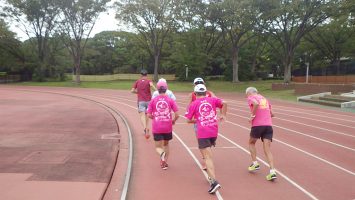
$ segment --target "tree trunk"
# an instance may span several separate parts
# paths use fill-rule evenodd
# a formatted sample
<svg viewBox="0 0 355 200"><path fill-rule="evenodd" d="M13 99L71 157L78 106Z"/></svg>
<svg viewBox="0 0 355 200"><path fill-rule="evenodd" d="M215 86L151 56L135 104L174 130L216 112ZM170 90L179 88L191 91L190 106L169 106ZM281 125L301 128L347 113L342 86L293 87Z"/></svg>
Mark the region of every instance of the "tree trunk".
<svg viewBox="0 0 355 200"><path fill-rule="evenodd" d="M286 83L290 83L291 81L291 76L292 64L293 56L293 52L291 49L286 56L285 58L284 65L285 69L284 67L284 82Z"/></svg>
<svg viewBox="0 0 355 200"><path fill-rule="evenodd" d="M233 62L233 83L235 83L239 82L238 71L239 65L238 67L239 53L239 48L237 47L233 47L232 64Z"/></svg>
<svg viewBox="0 0 355 200"><path fill-rule="evenodd" d="M156 53L156 55L154 55L154 81L157 82L158 80L158 74L159 60L159 53Z"/></svg>
<svg viewBox="0 0 355 200"><path fill-rule="evenodd" d="M81 60L80 59L80 55L76 55L75 62L75 66L76 74L75 72L76 77L75 81L77 85L80 85L80 64Z"/></svg>

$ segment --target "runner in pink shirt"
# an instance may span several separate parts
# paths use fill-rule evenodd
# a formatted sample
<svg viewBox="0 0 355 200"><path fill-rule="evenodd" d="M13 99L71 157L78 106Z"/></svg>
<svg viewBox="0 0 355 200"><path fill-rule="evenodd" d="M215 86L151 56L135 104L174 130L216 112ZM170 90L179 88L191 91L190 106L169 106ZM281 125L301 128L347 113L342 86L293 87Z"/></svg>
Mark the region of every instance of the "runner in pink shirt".
<svg viewBox="0 0 355 200"><path fill-rule="evenodd" d="M213 160L212 157L211 147L214 146L218 135L218 122L226 119L227 103L218 98L214 97L206 97L206 92L207 90L204 84L197 84L194 89L197 99L191 103L185 116L189 123L196 123L197 127L197 135L198 145L202 155L204 157L207 168L207 172L209 176L211 185L210 189L207 191L211 194L213 194L221 187L216 179ZM217 108L221 109L221 115L218 121L217 117Z"/></svg>
<svg viewBox="0 0 355 200"><path fill-rule="evenodd" d="M169 155L169 142L172 138L172 127L175 123L179 116L178 109L177 105L174 100L169 97L166 93L168 88L166 82L160 81L157 85L159 95L153 99L151 101L148 106L147 113L149 118L152 119L152 131L154 136L155 146L156 150L160 157L160 164L162 169L166 170L168 167L167 163ZM174 112L174 119L171 113Z"/></svg>
<svg viewBox="0 0 355 200"><path fill-rule="evenodd" d="M270 148L272 140L273 135L272 122L271 118L274 116L272 112L271 105L267 99L258 93L256 88L252 87L248 87L246 90L247 100L250 108L251 114L249 121L251 124L251 129L249 143L249 148L252 160L253 163L247 168L251 172L257 171L260 167L257 161L256 156L256 149L255 144L258 139L261 138L263 145L264 151L268 161L270 168L270 173L266 177L267 180L271 181L277 178L276 174L276 170L274 168L273 157Z"/></svg>

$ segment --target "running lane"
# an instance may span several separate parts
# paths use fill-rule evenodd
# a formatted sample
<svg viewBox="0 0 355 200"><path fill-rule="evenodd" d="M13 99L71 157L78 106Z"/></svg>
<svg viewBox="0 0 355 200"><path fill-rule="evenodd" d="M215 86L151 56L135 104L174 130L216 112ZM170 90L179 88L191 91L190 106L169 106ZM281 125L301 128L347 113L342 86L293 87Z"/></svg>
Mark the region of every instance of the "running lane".
<svg viewBox="0 0 355 200"><path fill-rule="evenodd" d="M355 183L354 175L345 172L315 157L322 158L338 166L343 166L352 171L354 164L354 153L344 154L333 145L316 140L297 134L279 130L275 130L275 137L283 141L284 143L274 141L272 148L275 155L277 169L285 176L279 175L279 179L274 182L268 182L264 179L267 172L267 166L263 165L260 171L254 174L248 174L247 167L250 163L249 155L246 151L249 131L249 125L243 117L228 115L229 122L222 124L217 146L213 151L215 159L217 176L223 187L219 192L224 199L258 199L262 193L264 199L354 199L355 193L351 188ZM198 166L185 148L175 137L172 143L172 155L169 163L171 167L166 171L159 169L159 161L154 151L154 147L151 140L146 141L143 136L136 111L136 103L135 96L126 91L56 88L42 88L34 87L30 89L37 89L68 93L91 97L114 106L126 115L134 130L134 139L135 149L132 179L129 191L129 199L160 199L164 198L175 199L214 199L218 198L207 193L208 184ZM184 119L180 119L174 129L177 135L197 159L202 158L196 148L196 140L191 125L186 125ZM306 110L311 108L300 104L273 102L274 107L285 108L298 111ZM318 108L309 112L315 114L326 113L330 116L340 116L355 117L354 113L346 113L325 109ZM241 105L245 100L244 95L220 94L218 95L234 101ZM279 124L291 130L296 129L301 132L314 132L317 128L297 129L299 125L288 123ZM179 99L180 114L183 114L186 107L184 103L187 95L182 93L177 95ZM347 138L339 135L340 139L334 136L337 143L355 148L348 142ZM258 150L260 158L265 160L259 143ZM229 107L237 109L242 109L237 105L233 101ZM333 127L335 131L344 132L338 127ZM248 116L247 113L236 112L242 116ZM296 119L300 122L309 123L304 119ZM333 136L328 136L324 139L332 140ZM337 155L344 158L336 159ZM321 137L321 132L316 133ZM339 119L336 123L342 123ZM343 122L346 126L349 122ZM325 118L323 120L333 120Z"/></svg>

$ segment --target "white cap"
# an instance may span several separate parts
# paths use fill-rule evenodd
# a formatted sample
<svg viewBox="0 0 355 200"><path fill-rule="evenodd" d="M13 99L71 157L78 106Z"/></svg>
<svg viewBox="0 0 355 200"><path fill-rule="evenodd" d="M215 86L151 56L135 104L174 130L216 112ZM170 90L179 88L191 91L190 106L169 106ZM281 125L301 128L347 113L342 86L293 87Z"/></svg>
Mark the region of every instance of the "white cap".
<svg viewBox="0 0 355 200"><path fill-rule="evenodd" d="M207 89L205 85L203 84L199 84L194 87L194 92L202 93L207 91Z"/></svg>
<svg viewBox="0 0 355 200"><path fill-rule="evenodd" d="M251 94L256 93L258 93L257 89L254 87L248 87L246 90L246 94L251 93Z"/></svg>
<svg viewBox="0 0 355 200"><path fill-rule="evenodd" d="M160 82L165 82L166 83L167 82L166 79L162 78L161 77L158 81L158 82L162 81Z"/></svg>
<svg viewBox="0 0 355 200"><path fill-rule="evenodd" d="M201 83L205 83L203 79L199 77L197 78L195 78L193 82L196 86L196 83L200 84Z"/></svg>

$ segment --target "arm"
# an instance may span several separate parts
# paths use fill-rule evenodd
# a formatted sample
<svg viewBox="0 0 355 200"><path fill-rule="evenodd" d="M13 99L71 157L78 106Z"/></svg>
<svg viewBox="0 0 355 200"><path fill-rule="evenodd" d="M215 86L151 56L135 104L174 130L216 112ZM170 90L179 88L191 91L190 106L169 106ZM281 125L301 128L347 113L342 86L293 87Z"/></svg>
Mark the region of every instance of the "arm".
<svg viewBox="0 0 355 200"><path fill-rule="evenodd" d="M174 118L172 122L173 125L175 125L175 123L179 117L179 113L177 111L175 112L174 113Z"/></svg>
<svg viewBox="0 0 355 200"><path fill-rule="evenodd" d="M220 121L226 121L227 106L227 102L223 101L222 104L221 112Z"/></svg>
<svg viewBox="0 0 355 200"><path fill-rule="evenodd" d="M136 88L132 88L131 91L132 92L130 93L137 94L137 89Z"/></svg>
<svg viewBox="0 0 355 200"><path fill-rule="evenodd" d="M150 82L150 86L155 92L157 90L153 83L154 82Z"/></svg>
<svg viewBox="0 0 355 200"><path fill-rule="evenodd" d="M189 106L192 102L192 94L191 92L188 96L188 102L187 100Z"/></svg>
<svg viewBox="0 0 355 200"><path fill-rule="evenodd" d="M273 114L271 107L270 109L270 113L271 117L275 117L274 112Z"/></svg>
<svg viewBox="0 0 355 200"><path fill-rule="evenodd" d="M249 121L250 122L255 118L256 112L259 106L259 103L255 101L252 102L253 106L253 107Z"/></svg>

